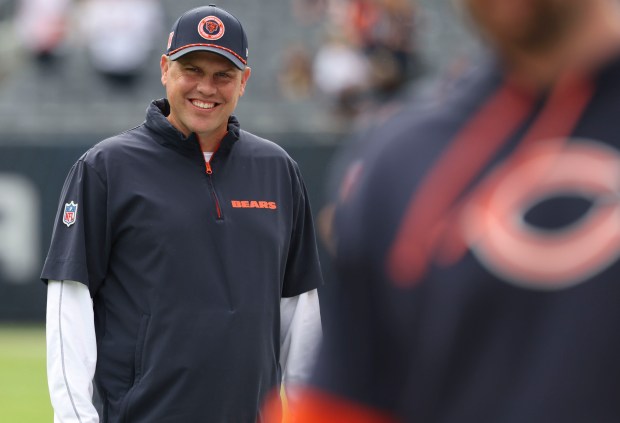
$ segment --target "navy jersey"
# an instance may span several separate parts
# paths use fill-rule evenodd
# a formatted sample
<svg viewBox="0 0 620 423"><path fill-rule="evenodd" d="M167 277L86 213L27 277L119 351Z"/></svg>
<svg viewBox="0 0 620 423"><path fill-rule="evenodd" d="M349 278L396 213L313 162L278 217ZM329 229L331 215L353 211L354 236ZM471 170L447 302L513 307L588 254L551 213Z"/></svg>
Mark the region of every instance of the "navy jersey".
<svg viewBox="0 0 620 423"><path fill-rule="evenodd" d="M279 146L239 129L237 120L231 117L227 134L207 165L194 134L187 139L167 122L168 104L164 100L152 103L143 125L97 144L79 159L71 170L63 187L50 250L41 275L44 280L75 280L87 285L93 298L98 352L95 381L103 400L103 422L255 422L264 394L279 384L280 298L299 295L320 285L321 277L309 201L298 166Z"/></svg>
<svg viewBox="0 0 620 423"><path fill-rule="evenodd" d="M616 398L620 389L620 306L620 190L620 60L613 60L592 74L566 74L546 92L535 92L518 86L492 64L466 83L442 107L408 109L384 126L361 167L359 178L340 207L335 227L338 246L335 262L340 281L336 315L324 342L309 402L315 405L304 409L315 418L299 421L354 421L461 422L543 423L554 422L619 422L620 406ZM374 415L354 405L374 410Z"/></svg>

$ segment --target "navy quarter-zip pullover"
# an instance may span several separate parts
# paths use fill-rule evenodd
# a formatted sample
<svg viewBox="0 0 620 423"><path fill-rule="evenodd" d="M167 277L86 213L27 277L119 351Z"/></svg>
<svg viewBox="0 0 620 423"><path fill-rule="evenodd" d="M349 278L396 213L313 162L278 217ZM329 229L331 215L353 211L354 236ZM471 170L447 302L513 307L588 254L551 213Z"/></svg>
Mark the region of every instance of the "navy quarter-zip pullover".
<svg viewBox="0 0 620 423"><path fill-rule="evenodd" d="M317 288L322 282L309 200L298 166L281 147L240 129L237 120L231 116L227 134L207 167L195 135L186 138L165 119L169 111L166 99L152 102L143 125L101 142L84 154L71 169L62 191L51 246L42 273L42 280L74 280L86 284L93 299L98 354L95 381L103 402L102 422L255 422L264 396L280 382L279 354L280 332L279 306L281 297L292 297Z"/></svg>

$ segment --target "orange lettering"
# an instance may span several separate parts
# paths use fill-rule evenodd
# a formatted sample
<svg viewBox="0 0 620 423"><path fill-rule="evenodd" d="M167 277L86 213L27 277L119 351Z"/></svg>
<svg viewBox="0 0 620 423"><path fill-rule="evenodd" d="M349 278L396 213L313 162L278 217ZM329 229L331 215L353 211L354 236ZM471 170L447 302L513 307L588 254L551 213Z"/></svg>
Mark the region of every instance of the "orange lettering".
<svg viewBox="0 0 620 423"><path fill-rule="evenodd" d="M250 200L231 200L231 204L233 208L247 208L266 209L277 210L277 203L275 202L262 201Z"/></svg>

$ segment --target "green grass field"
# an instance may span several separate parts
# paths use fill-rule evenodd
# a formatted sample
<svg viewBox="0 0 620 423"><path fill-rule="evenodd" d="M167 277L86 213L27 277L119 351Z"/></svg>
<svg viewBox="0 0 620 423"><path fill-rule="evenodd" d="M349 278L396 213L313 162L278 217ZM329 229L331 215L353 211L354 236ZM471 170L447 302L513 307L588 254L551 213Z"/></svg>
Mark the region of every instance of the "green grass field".
<svg viewBox="0 0 620 423"><path fill-rule="evenodd" d="M45 331L43 325L31 326L4 325L0 324L0 423L53 423L53 414L48 393L45 362ZM283 405L286 409L286 401L284 397Z"/></svg>
<svg viewBox="0 0 620 423"><path fill-rule="evenodd" d="M0 325L0 423L49 423L53 421L53 414L48 395L45 362L45 334L43 325L37 326L14 326Z"/></svg>

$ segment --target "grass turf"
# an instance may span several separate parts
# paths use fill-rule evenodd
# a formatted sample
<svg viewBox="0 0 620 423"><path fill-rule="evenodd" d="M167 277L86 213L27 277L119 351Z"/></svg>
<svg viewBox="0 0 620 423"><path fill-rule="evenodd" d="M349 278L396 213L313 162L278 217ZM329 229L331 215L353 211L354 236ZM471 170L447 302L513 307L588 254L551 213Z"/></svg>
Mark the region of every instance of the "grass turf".
<svg viewBox="0 0 620 423"><path fill-rule="evenodd" d="M43 325L34 326L8 325L0 325L0 422L14 423L48 423L53 421L53 414L48 395L45 362L45 334Z"/></svg>
<svg viewBox="0 0 620 423"><path fill-rule="evenodd" d="M49 423L53 421L53 413L49 399L46 376L45 357L45 330L43 325L34 326L12 325L0 325L0 423ZM283 394L283 409L287 409L286 399Z"/></svg>

